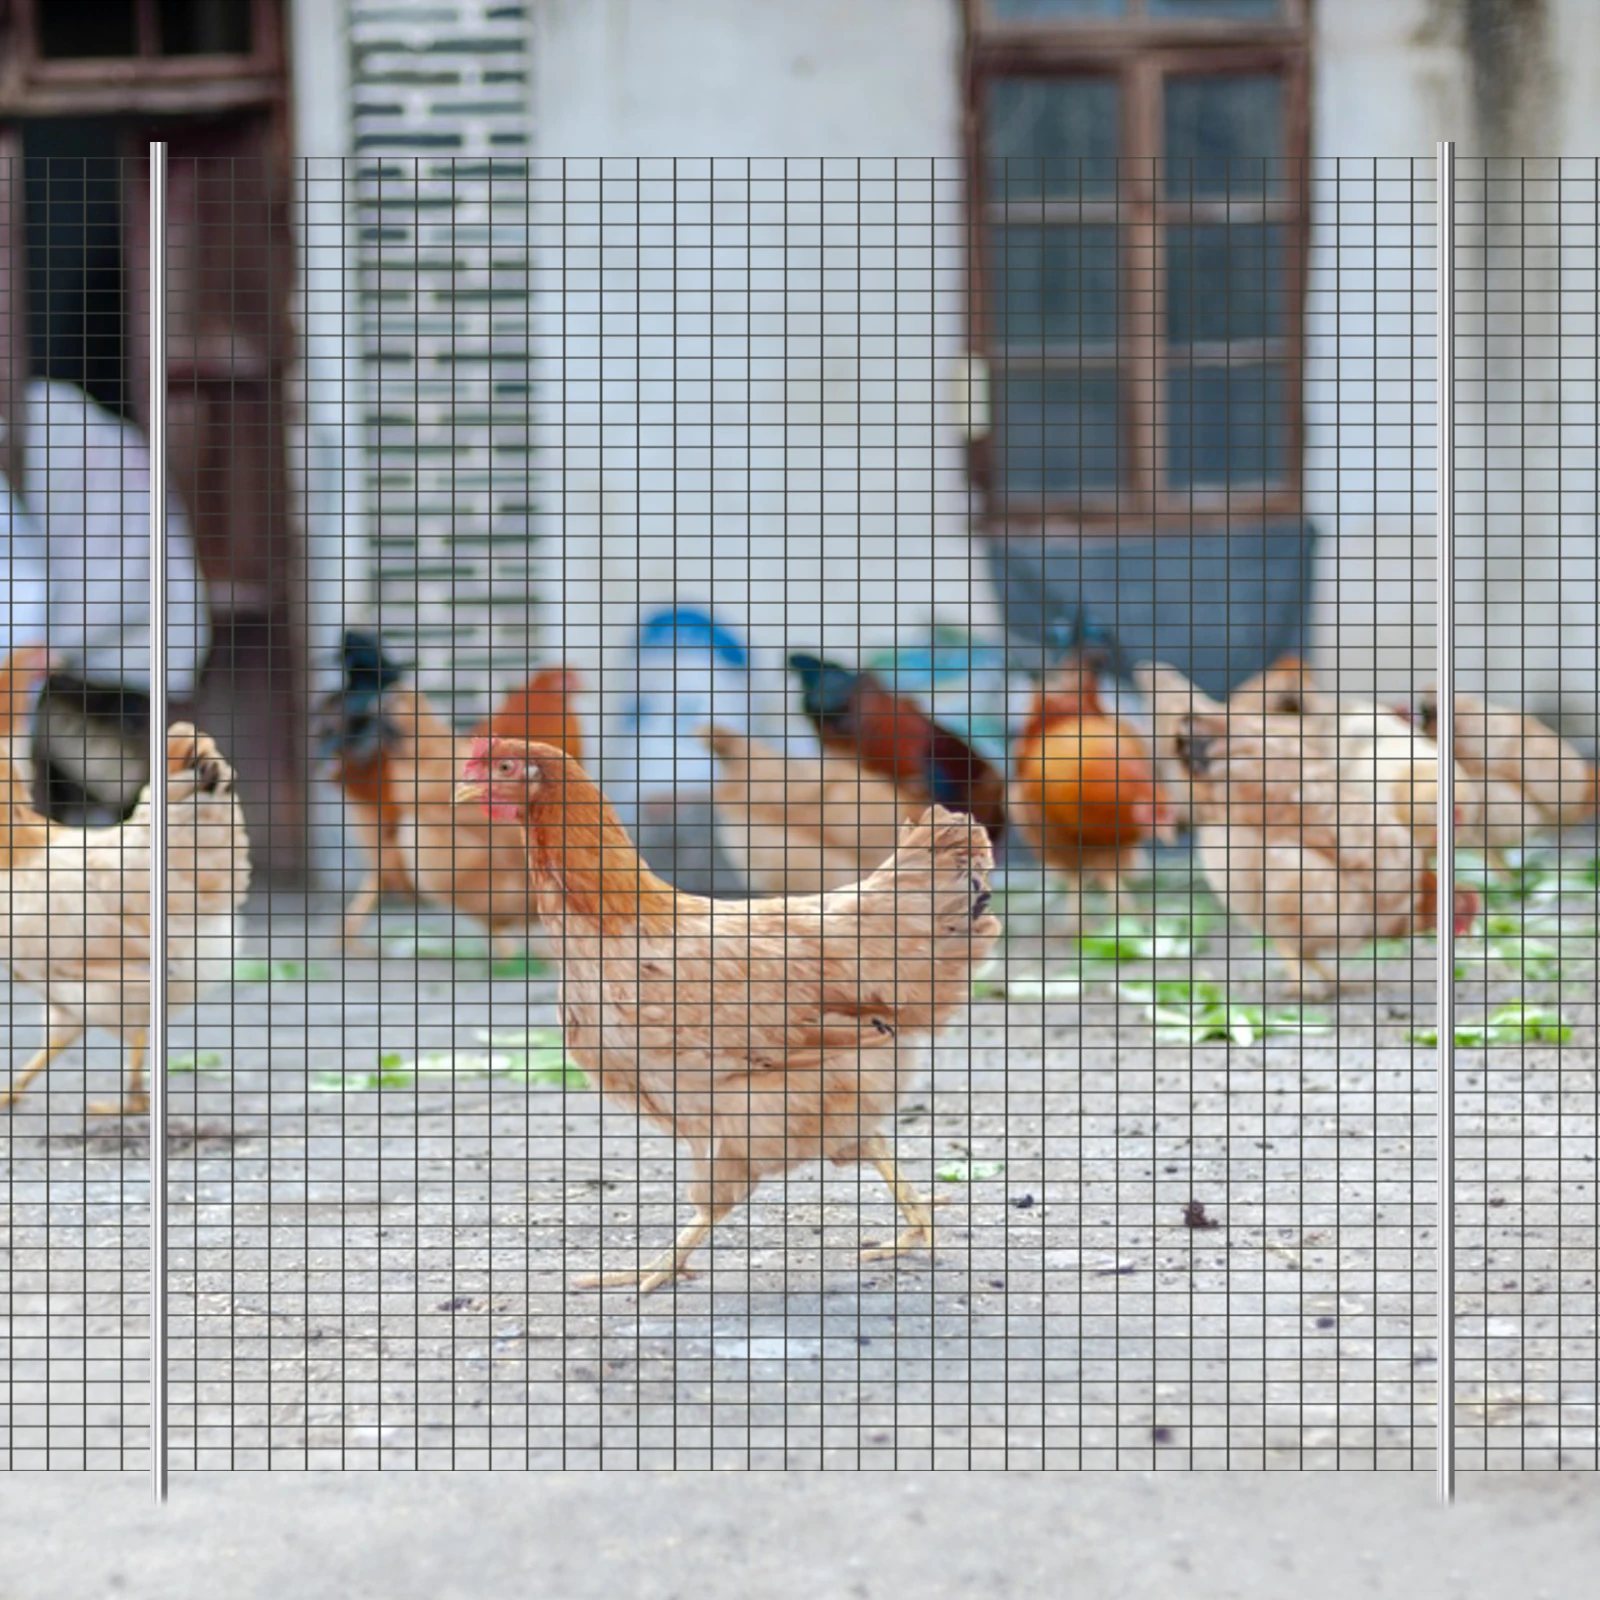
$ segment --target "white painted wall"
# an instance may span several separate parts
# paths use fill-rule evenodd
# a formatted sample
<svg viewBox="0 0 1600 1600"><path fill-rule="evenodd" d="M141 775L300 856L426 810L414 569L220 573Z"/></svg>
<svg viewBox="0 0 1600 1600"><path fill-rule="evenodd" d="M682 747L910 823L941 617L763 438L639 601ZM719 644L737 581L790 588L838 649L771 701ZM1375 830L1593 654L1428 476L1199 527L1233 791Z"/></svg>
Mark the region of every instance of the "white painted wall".
<svg viewBox="0 0 1600 1600"><path fill-rule="evenodd" d="M787 648L817 645L850 660L938 617L996 630L994 597L971 549L954 377L963 347L966 246L960 154L960 21L957 0L800 0L774 7L737 0L537 0L531 97L537 156L535 336L543 353L539 485L548 642L604 686L587 706L591 737L606 729L613 759L634 677L631 645L638 614L672 598L711 601L755 647L758 713L775 718L790 698L780 659ZM1347 692L1400 695L1432 674L1431 154L1437 137L1457 137L1463 166L1463 312L1480 268L1473 158L1482 150L1461 0L1323 0L1314 8L1313 235L1307 326L1307 510L1323 531L1314 652ZM1554 426L1554 343L1524 349L1515 328L1495 337L1490 380L1496 398L1491 537L1463 481L1459 610L1463 682L1488 680L1495 695L1562 711L1579 733L1596 717L1593 439L1573 422L1594 394L1593 237L1569 226L1580 205L1594 206L1591 166L1567 166L1562 503L1520 468L1519 430ZM1508 135L1520 150L1583 156L1600 151L1600 112L1582 86L1600 80L1600 7L1587 0L1544 0L1546 73L1524 88ZM349 149L348 54L340 4L293 7L298 149L333 156ZM349 446L328 408L347 367L316 329L338 310L326 288L307 295L307 362L317 375L309 435L330 461ZM1482 435L1470 388L1481 379L1481 338L1463 324L1463 464ZM1534 320L1555 303L1534 220L1521 270ZM360 549L360 505L326 479L325 520ZM598 272L600 157L605 158L604 277ZM312 594L312 647L327 641Z"/></svg>
<svg viewBox="0 0 1600 1600"><path fill-rule="evenodd" d="M1433 342L1432 338L1433 143L1468 122L1470 108L1463 55L1447 31L1427 28L1435 0L1343 0L1316 8L1312 92L1312 223L1306 313L1306 511L1321 533L1312 623L1313 659L1348 694L1400 698L1431 675L1434 646ZM1375 316L1387 335L1386 348L1374 343Z"/></svg>
<svg viewBox="0 0 1600 1600"><path fill-rule="evenodd" d="M960 0L788 0L783 4L752 4L745 0L538 0L535 10L536 63L535 100L541 151L545 156L818 157L898 156L912 158L956 155L959 134Z"/></svg>
<svg viewBox="0 0 1600 1600"><path fill-rule="evenodd" d="M288 8L296 184L291 215L298 253L295 305L303 401L290 451L291 468L299 477L294 496L304 515L306 544L305 637L314 667L307 680L314 696L338 680L330 667L346 617L360 615L366 599L367 537L360 444L361 372L355 338L355 288L345 166L350 147L348 30L344 0L307 0ZM341 870L343 809L337 793L312 771L309 795L311 874L318 883L337 882Z"/></svg>
<svg viewBox="0 0 1600 1600"><path fill-rule="evenodd" d="M1316 6L1312 140L1317 165L1308 323L1308 508L1327 536L1319 566L1315 656L1351 692L1397 692L1433 678L1432 151L1438 138L1458 142L1458 648L1461 685L1560 719L1569 732L1593 743L1600 698L1595 612L1596 186L1600 109L1585 87L1600 78L1600 9L1588 0L1552 0L1516 9L1517 27L1544 16L1543 44L1499 130L1479 125L1464 8L1454 0L1341 0ZM1488 370L1484 366L1484 153L1494 143ZM1414 310L1405 308L1408 236L1415 242ZM1408 370L1418 431L1407 460ZM1556 455L1558 349L1562 401L1559 494ZM1374 251L1377 259L1377 392L1374 398ZM1379 156L1377 233L1373 221L1373 156ZM1333 158L1342 158L1337 234ZM1413 359L1406 346L1408 328L1420 335ZM1559 327L1555 249L1560 234ZM1562 156L1559 218L1555 156ZM1405 213L1414 190L1414 227ZM1490 395L1486 441L1483 395Z"/></svg>
<svg viewBox="0 0 1600 1600"><path fill-rule="evenodd" d="M993 625L987 583L968 579L965 496L949 374L961 351L963 244L958 211L959 17L954 0L751 7L732 0L545 0L537 12L536 115L542 156L608 156L607 261L632 249L633 156L719 157L718 258L744 252L743 157L834 156L842 196L859 155L941 156L939 298L932 340L901 329L901 369L931 370L932 427L903 390L900 413L930 445L937 485L932 523L903 496L898 551L870 501L860 609L852 583L827 586L827 629L878 640L894 629L885 591L891 567L922 606ZM1463 8L1456 0L1341 0L1314 6L1313 237L1307 321L1307 510L1325 535L1317 582L1316 656L1348 692L1402 695L1432 675L1432 150L1438 137L1456 137L1463 170L1460 300L1466 313L1481 277L1475 156L1482 151ZM568 397L568 452L546 455L566 495L565 593L569 651L616 684L631 667L626 644L637 606L692 589L714 540L731 558L718 568L722 599L756 636L800 643L823 609L824 585L795 571L808 549L827 570L844 571L857 545L856 490L855 399L874 383L872 319L864 321L862 384L856 378L851 218L838 224L841 269L829 278L828 360L817 373L815 239L790 240L787 320L757 314L746 346L738 264L719 270L717 421L682 403L676 422L657 406L635 434L633 303L641 278L629 264L606 274L605 447L579 373L594 376L600 301L592 275L594 170L568 166L569 194L590 207L567 236L567 364L552 362L549 380ZM1459 642L1463 680L1562 714L1577 730L1594 721L1593 464L1570 425L1563 451L1562 520L1524 485L1516 435L1500 420L1493 441L1491 535L1463 479L1460 518ZM1575 86L1600 79L1600 8L1585 0L1545 0L1544 66L1523 88L1503 137L1528 153L1600 153L1600 112ZM1534 349L1523 359L1497 330L1489 378L1499 409L1514 394L1531 440L1554 423L1554 355ZM783 350L791 359L789 429L753 438L756 451L787 449L791 484L757 494L746 515L744 384L758 409L781 393ZM678 395L704 356L703 261L679 259ZM645 297L645 392L671 396L671 294ZM1594 335L1569 317L1562 343L1567 416L1593 371ZM1462 467L1473 461L1474 394L1482 390L1481 338L1462 326ZM1570 226L1562 244L1573 305L1593 275L1591 258ZM819 526L807 453L826 437L830 516ZM1554 304L1530 233L1524 278L1533 314ZM679 228L702 226L706 198L680 167ZM760 591L776 583L783 507L788 506L789 607ZM901 440L903 492L929 477ZM670 169L645 169L646 195L670 196ZM719 465L714 515L703 457L714 446ZM758 551L746 578L735 573L747 538ZM645 281L671 264L646 248ZM676 529L676 559L656 521L660 514ZM1496 317L1511 308L1497 279Z"/></svg>
<svg viewBox="0 0 1600 1600"><path fill-rule="evenodd" d="M626 801L631 736L616 713L635 688L632 643L638 615L667 600L709 602L753 644L758 720L777 721L791 696L782 663L787 648L818 648L847 660L920 632L932 617L994 630L994 602L967 534L967 486L953 381L964 342L965 259L959 136L959 18L954 0L803 0L773 8L728 0L544 0L536 16L536 125L546 193L558 193L565 155L566 215L555 205L543 216L544 494L548 592L559 597L563 651L604 685L612 794Z"/></svg>

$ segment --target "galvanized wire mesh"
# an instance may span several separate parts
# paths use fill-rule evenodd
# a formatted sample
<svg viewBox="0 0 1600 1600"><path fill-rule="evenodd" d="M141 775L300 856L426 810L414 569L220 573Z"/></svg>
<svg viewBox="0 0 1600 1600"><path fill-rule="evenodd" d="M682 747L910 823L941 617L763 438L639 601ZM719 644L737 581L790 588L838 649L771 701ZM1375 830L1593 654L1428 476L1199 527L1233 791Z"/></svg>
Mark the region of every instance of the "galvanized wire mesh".
<svg viewBox="0 0 1600 1600"><path fill-rule="evenodd" d="M1393 705L1422 716L1434 653L1434 169L1431 160L1299 161L1234 152L1266 110L1195 105L1196 144L1154 163L1015 155L981 169L925 160L302 160L287 194L246 157L172 157L166 459L205 595L187 614L200 673L172 693L237 770L252 888L217 984L174 1022L169 1070L171 1462L196 1469L619 1466L1423 1469L1434 1464L1438 1210L1426 743L1395 788ZM1579 1465L1594 1448L1594 1096L1584 1048L1592 842L1576 801L1558 855L1527 840L1548 822L1525 739L1506 804L1462 819L1458 872L1484 904L1459 946L1459 1435L1464 1466ZM1592 752L1594 379L1594 167L1467 163L1460 178L1457 419L1460 689L1547 718ZM819 802L795 651L872 672L1010 782L994 901L1006 933L982 970L940 969L909 901L827 951L858 1020L829 1077L863 1138L881 1130L915 1189L940 1195L933 1256L861 1260L902 1225L872 1160L818 1165L786 1111L802 1155L719 1221L692 1281L580 1291L573 1276L648 1264L691 1214L697 1074L718 1061L724 1141L746 1137L760 1073L816 1073L806 942L754 979L742 898L848 880L818 838L870 811L859 726L823 726L847 778ZM144 1122L85 1115L114 1079L112 1044L98 1032L40 1079L7 1123L7 1463L123 1466L144 1441ZM545 667L530 732L576 714L584 765L654 869L684 892L719 896L715 1029L695 908L610 926L598 962L579 913L533 928L521 832L450 804L474 728ZM103 203L78 190L94 158L54 156L3 173L28 250L28 318L102 228L116 244L78 298L116 330L12 342L7 397L46 377L140 423L143 168L110 162ZM927 1062L866 1108L853 1086L920 972L962 988ZM607 969L673 1000L643 1036L624 1026L607 1097L584 1028ZM1149 754L1190 832L1150 849L1151 812L1088 844L1105 788L1120 816L1148 783ZM1030 720L1040 680L1092 643L1104 708ZM970 777L921 753L882 804L919 815L931 796L982 810ZM1245 681L1286 655L1312 663L1282 723ZM1267 917L1213 891L1269 841ZM19 972L4 1013L14 1063L33 1047L36 982ZM23 468L17 506L61 552L76 535ZM247 856L188 835L183 872L244 874ZM775 789L739 775L743 735L771 745ZM110 825L115 797L99 777L71 827ZM1271 822L1244 797L1267 737ZM1466 848L1501 817L1501 878ZM175 898L171 939L196 943L200 913ZM593 842L574 824L546 890ZM1136 663L1177 668L1152 707ZM1012 105L1006 137L1059 113ZM38 913L12 889L11 938ZM1322 965L1296 993L1285 957ZM632 1077L673 1086L641 1106ZM694 730L727 726L715 761ZM49 937L86 941L54 910Z"/></svg>

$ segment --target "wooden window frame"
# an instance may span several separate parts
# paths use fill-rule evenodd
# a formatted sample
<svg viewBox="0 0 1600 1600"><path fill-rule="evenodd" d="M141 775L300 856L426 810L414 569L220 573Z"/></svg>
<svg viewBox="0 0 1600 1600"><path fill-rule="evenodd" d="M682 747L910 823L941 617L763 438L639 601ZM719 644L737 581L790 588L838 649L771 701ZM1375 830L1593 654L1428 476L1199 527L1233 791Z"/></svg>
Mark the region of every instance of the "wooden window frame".
<svg viewBox="0 0 1600 1600"><path fill-rule="evenodd" d="M158 55L158 0L129 0L135 9L138 53L126 57L46 58L39 53L37 21L40 7L64 0L0 0L0 116L28 115L171 114L189 116L273 104L283 99L286 66L283 30L287 0L252 0L252 51L248 54L220 54L165 57Z"/></svg>
<svg viewBox="0 0 1600 1600"><path fill-rule="evenodd" d="M992 536L1072 535L1080 531L1183 531L1238 522L1303 522L1305 285L1311 205L1310 149L1310 0L1285 0L1283 20L1267 23L1211 18L1170 21L1145 15L1144 0L1128 0L1130 16L1113 21L1097 18L1015 22L994 19L988 0L962 0L966 19L964 140L967 177L968 342L990 374L988 431L972 442L968 466L984 498L983 523ZM1122 88L1115 199L1118 214L1117 351L1120 479L1107 491L1020 495L1005 485L996 458L996 351L990 328L988 236L997 212L988 185L983 104L987 87L1000 79L1113 78ZM1284 224L1284 469L1279 484L1170 489L1154 487L1164 465L1167 358L1159 320L1166 303L1165 204L1151 181L1160 159L1160 95L1165 78L1269 71L1285 84L1285 154L1291 178L1281 212L1262 202L1263 214ZM1195 203L1192 216L1198 224L1214 211L1241 221L1237 199L1230 214L1221 202Z"/></svg>

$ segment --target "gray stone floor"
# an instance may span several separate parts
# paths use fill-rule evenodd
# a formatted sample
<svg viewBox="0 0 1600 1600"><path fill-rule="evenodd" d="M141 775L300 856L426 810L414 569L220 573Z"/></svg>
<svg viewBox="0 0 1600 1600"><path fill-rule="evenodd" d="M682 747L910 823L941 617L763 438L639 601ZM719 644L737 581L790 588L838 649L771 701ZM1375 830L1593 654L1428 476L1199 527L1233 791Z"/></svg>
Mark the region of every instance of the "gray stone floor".
<svg viewBox="0 0 1600 1600"><path fill-rule="evenodd" d="M1106 970L1085 971L1082 994L981 999L945 1039L897 1129L903 1158L920 1185L944 1191L938 1260L862 1267L858 1247L893 1226L888 1196L874 1176L803 1169L720 1229L707 1276L650 1298L570 1290L572 1273L659 1249L672 1231L683 1180L673 1146L585 1090L517 1079L502 1062L555 1020L551 974L493 974L486 959L449 957L451 933L434 915L388 910L383 958L340 959L331 946L337 905L279 897L255 901L242 980L175 1024L171 1172L171 1437L175 1468L820 1468L1428 1469L1432 1461L1435 1352L1432 1054L1406 1037L1432 1005L1424 953L1322 1011L1332 1031L1244 1045L1162 1043ZM1594 1016L1579 984L1571 1043L1461 1056L1460 1442L1468 1467L1593 1467L1596 1455ZM119 1064L110 1039L69 1054L4 1126L0 1465L20 1468L136 1465L146 1441L147 1139L143 1124L84 1119L84 1100L111 1094ZM1019 892L1010 911L1012 972L1076 970L1076 943ZM1270 960L1236 937L1228 980L1235 995L1284 1001ZM0 1004L12 1060L32 1045L37 1006L22 994ZM1220 977L1226 952L1212 929L1193 970ZM1188 955L1167 957L1157 976L1188 976ZM1191 1200L1217 1228L1186 1225Z"/></svg>

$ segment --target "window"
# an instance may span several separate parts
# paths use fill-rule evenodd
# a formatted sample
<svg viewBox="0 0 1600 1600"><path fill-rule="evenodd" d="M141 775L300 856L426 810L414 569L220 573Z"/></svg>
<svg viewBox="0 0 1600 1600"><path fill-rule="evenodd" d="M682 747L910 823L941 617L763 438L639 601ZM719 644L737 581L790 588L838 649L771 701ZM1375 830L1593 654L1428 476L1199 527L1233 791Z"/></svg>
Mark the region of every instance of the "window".
<svg viewBox="0 0 1600 1600"><path fill-rule="evenodd" d="M23 53L44 64L118 60L158 61L213 57L248 58L257 53L258 40L263 31L257 24L262 0L14 0L22 22Z"/></svg>
<svg viewBox="0 0 1600 1600"><path fill-rule="evenodd" d="M1300 291L1306 199L1306 0L968 0L976 345L988 362L994 427L974 459L996 525L1221 519L1248 509L1270 516L1297 513L1300 424Z"/></svg>

